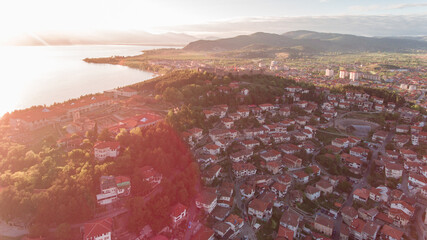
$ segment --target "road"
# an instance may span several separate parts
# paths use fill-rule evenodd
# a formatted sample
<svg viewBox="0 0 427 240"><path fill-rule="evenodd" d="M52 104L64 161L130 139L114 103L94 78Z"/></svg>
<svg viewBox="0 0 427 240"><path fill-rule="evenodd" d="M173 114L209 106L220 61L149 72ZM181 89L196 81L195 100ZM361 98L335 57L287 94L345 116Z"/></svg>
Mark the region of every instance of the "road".
<svg viewBox="0 0 427 240"><path fill-rule="evenodd" d="M426 240L427 238L427 228L423 221L422 217L426 209L426 207L422 205L416 207L415 219L416 221L415 226L417 230L418 236L418 240Z"/></svg>
<svg viewBox="0 0 427 240"><path fill-rule="evenodd" d="M394 135L394 132L389 132L385 140L378 148L374 149L370 148L373 150L372 158L368 164L368 168L364 173L362 178L354 185L352 190L345 202L342 204L342 208L346 206L351 206L353 203L353 192L357 189L362 188L367 186L367 179L371 171L374 166L374 162L378 157L379 152L384 153L385 153L385 147L392 139ZM333 239L339 239L339 235L341 228L342 221L342 217L339 213L336 219L333 234Z"/></svg>

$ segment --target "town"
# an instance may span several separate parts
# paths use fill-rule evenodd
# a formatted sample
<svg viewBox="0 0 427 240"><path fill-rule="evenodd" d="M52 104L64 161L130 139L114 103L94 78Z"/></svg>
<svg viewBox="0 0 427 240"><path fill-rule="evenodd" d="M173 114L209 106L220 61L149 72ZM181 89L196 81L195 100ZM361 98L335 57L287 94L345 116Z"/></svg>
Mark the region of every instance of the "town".
<svg viewBox="0 0 427 240"><path fill-rule="evenodd" d="M179 190L188 192L188 196L179 196L161 209L165 221L152 226L149 219L141 220L145 225L128 222L129 214L137 219L137 200L154 204L165 191L166 186L178 180L180 173L161 169L166 166L152 160L135 160L142 162L131 172L114 169L115 175L102 175L93 181L98 184L93 197L96 201L96 213L83 224L77 224L78 230L72 233L84 239L330 239L424 239L426 231L427 179L427 132L425 102L412 103L407 94L423 94L416 89L422 82L405 82L409 88L397 93L372 85L366 88L367 81L379 81L378 77L353 71L326 69L322 78L293 78L280 74L241 73L221 71L216 68L197 67L197 70L178 70L142 83L49 106L41 106L15 112L6 116L8 140L28 145L47 131L54 134L55 141L51 147L72 157L78 154L94 164L96 169L106 168L110 165L126 169L128 158L132 158L135 149L127 136L134 136L135 140L154 133L150 132L161 124L170 124L191 152L200 172L200 183L193 183L194 193L190 188ZM269 69L284 69L276 62L271 62ZM2 184L15 181L13 177L3 177ZM179 165L177 155L169 155ZM46 191L46 189L34 189L32 193ZM81 148L87 150L81 154L75 150ZM3 185L0 194L6 192ZM38 237L30 231L30 237Z"/></svg>

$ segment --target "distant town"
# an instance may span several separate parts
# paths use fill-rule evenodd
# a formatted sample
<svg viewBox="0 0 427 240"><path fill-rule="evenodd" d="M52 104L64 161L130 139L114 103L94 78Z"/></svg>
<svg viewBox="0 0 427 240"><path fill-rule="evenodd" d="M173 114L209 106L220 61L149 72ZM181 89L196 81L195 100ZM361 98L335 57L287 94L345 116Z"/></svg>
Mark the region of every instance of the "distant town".
<svg viewBox="0 0 427 240"><path fill-rule="evenodd" d="M31 239L47 239L61 229L76 239L286 239L425 239L427 231L427 138L425 85L427 68L383 66L375 73L368 71L360 64L308 64L302 68L288 66L285 62L264 60L240 66L219 66L191 60L153 60L148 62L156 68L170 71L146 82L87 96L48 106L38 106L4 115L2 122L2 130L8 144L17 143L29 149L41 148L36 143L43 140L45 151L39 154L40 158L53 152L69 160L67 167L57 166L57 171L65 171L69 164L77 164L76 179L88 163L92 164L96 186L90 196L96 206L83 222L71 223L60 228L52 223L44 233L31 232L32 217L22 214L22 219L10 218L4 232L20 231ZM163 148L163 158L147 164L147 160L137 156L156 156L143 153L147 150L134 144L154 139L144 139L145 134L152 136L166 131L162 124L169 124L191 152L191 158L197 169L193 176L200 176L197 185L183 177L180 181L191 183L194 189L184 188L177 193L175 200L166 201L162 194L167 194L166 188L178 180L180 172L161 168L178 168L180 156ZM0 194L13 185L18 189L20 176L16 172L32 171L30 166L14 171L5 164L1 167L10 174L2 176ZM160 212L165 220L153 226L141 211L145 208L152 208L153 213ZM27 187L32 195L52 190L48 183L45 188ZM15 206L23 203L9 203L0 197L1 206ZM174 161L175 166L166 166L159 161ZM5 151L4 156L11 156L18 153ZM30 153L21 153L26 160Z"/></svg>

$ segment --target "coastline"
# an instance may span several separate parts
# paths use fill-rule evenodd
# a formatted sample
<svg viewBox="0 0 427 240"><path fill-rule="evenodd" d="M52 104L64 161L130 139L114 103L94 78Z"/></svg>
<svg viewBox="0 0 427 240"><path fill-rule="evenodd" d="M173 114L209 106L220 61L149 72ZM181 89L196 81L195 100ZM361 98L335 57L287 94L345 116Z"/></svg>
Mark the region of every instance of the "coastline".
<svg viewBox="0 0 427 240"><path fill-rule="evenodd" d="M22 65L24 66L29 65L29 69L35 69L30 73L17 71L13 61L6 63L7 71L3 73L3 77L10 79L11 83L3 91L4 100L9 99L9 101L3 101L3 105L0 105L0 118L7 114L19 110L24 110L36 106L42 106L55 104L78 98L85 95L101 93L110 90L128 86L160 76L159 72L148 69L144 69L123 65L122 67L110 66L93 65L81 60L93 57L123 55L128 57L141 55L144 51L156 47L150 46L84 46L80 47L75 45L63 47L53 46L45 48L37 47L27 47L23 48L17 47L6 49L6 59L26 59ZM39 61L36 65L33 61ZM38 86L43 83L43 87ZM50 65L51 61L54 65Z"/></svg>

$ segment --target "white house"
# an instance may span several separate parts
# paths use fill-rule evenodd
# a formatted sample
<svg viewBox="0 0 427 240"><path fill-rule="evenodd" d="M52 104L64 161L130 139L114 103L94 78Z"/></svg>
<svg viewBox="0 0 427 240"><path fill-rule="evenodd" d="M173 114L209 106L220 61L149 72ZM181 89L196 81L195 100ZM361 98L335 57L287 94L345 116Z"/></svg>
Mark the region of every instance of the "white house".
<svg viewBox="0 0 427 240"><path fill-rule="evenodd" d="M94 147L94 154L96 159L100 161L102 161L106 159L108 157L114 158L118 156L119 154L120 147L120 143L119 142L115 142L106 141L102 142L97 142Z"/></svg>

